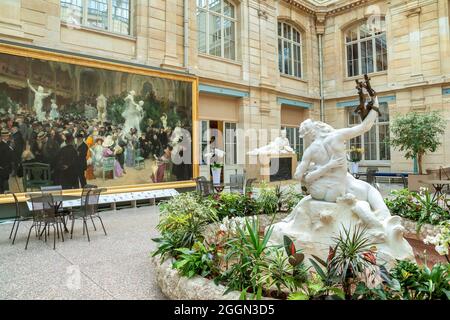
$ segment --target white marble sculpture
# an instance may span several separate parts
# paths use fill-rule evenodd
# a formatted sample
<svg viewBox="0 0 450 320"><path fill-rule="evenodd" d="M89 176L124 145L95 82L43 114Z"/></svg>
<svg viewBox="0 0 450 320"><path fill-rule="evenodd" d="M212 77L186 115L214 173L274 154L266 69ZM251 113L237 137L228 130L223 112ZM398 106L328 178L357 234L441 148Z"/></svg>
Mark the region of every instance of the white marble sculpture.
<svg viewBox="0 0 450 320"><path fill-rule="evenodd" d="M286 130L281 130L281 135L267 145L255 149L248 152L248 155L254 155L252 156L261 155L268 155L289 154L293 154L295 153L293 149L291 147L289 141L286 136Z"/></svg>
<svg viewBox="0 0 450 320"><path fill-rule="evenodd" d="M313 254L325 259L328 252L329 246L334 244L333 237L337 236L344 226L348 229L358 225L364 226L367 230L367 235L376 245L378 249L378 258L385 263L387 268L391 267L396 259L414 259L413 251L410 245L403 237L403 229L400 217L391 215L380 193L371 185L361 180L356 179L347 172L346 141L361 135L370 130L377 117L378 100L375 95L373 99L373 107L365 118L360 124L350 128L336 129L320 121L306 120L300 125L300 135L308 146L296 171L295 178L305 185L310 194L299 202L290 215L280 222L274 225L274 229L271 239L273 243L282 244L284 235L288 236L295 241L298 248L302 248L305 254Z"/></svg>
<svg viewBox="0 0 450 320"><path fill-rule="evenodd" d="M39 85L37 90L32 86L28 78L27 81L29 87L34 93L35 94L33 107L36 114L36 117L38 121L42 121L46 119L46 113L43 109L43 100L49 96L50 96L52 92L50 88L46 94L43 87Z"/></svg>
<svg viewBox="0 0 450 320"><path fill-rule="evenodd" d="M107 119L107 114L106 110L107 104L107 98L102 94L101 94L96 98L97 104L96 103L97 111L97 119L100 123L104 123Z"/></svg>
<svg viewBox="0 0 450 320"><path fill-rule="evenodd" d="M58 111L58 107L55 99L51 99L51 110L49 115L52 120L58 119L60 116Z"/></svg>
<svg viewBox="0 0 450 320"><path fill-rule="evenodd" d="M140 124L142 120L143 116L143 108L144 103L142 100L137 103L134 101L134 97L135 93L133 89L125 99L126 107L122 115L125 120L125 122L123 130L125 133L129 133L130 129L133 128L137 130L138 137L141 135Z"/></svg>

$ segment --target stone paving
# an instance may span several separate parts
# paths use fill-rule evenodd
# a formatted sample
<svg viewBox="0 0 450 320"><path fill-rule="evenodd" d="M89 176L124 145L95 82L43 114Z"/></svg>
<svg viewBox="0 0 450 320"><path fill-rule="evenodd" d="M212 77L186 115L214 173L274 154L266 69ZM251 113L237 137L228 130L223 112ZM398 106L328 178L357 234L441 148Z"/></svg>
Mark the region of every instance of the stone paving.
<svg viewBox="0 0 450 320"><path fill-rule="evenodd" d="M126 209L101 213L108 234L106 237L101 229L93 230L92 224L89 223L91 242L82 234L82 221L76 221L73 239L66 233L66 242L56 241L56 250L53 250L53 234L47 243L38 239L32 234L27 250L24 250L30 222L21 224L14 246L8 238L12 223L0 223L0 299L162 299L166 299L156 284L153 267L150 261L150 253L155 247L155 243L150 239L157 236L156 225L158 221L158 207L143 207L136 209ZM99 221L96 226L100 227Z"/></svg>

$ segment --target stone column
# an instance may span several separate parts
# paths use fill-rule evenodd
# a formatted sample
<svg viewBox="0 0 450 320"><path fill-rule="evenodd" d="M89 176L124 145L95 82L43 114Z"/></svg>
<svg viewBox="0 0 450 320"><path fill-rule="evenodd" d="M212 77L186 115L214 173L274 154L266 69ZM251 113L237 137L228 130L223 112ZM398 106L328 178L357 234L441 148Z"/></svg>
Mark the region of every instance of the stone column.
<svg viewBox="0 0 450 320"><path fill-rule="evenodd" d="M410 49L411 61L411 77L413 78L422 77L422 70L421 47L420 41L421 36L420 29L420 16L421 8L417 7L407 12L409 32Z"/></svg>
<svg viewBox="0 0 450 320"><path fill-rule="evenodd" d="M182 67L178 60L177 53L177 0L166 0L165 3L165 53L163 61L160 67L174 68L178 69Z"/></svg>

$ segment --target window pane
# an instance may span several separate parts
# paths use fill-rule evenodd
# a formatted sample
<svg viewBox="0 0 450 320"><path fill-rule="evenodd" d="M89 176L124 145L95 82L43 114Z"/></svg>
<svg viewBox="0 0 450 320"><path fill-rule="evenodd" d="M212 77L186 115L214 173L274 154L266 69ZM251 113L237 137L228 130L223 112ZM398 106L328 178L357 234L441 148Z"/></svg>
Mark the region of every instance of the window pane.
<svg viewBox="0 0 450 320"><path fill-rule="evenodd" d="M87 24L94 27L104 29L108 29L108 0L88 0L88 7Z"/></svg>
<svg viewBox="0 0 450 320"><path fill-rule="evenodd" d="M370 130L370 131L365 133L364 136L364 148L365 160L377 160L376 147L377 142L376 141L376 126L373 126Z"/></svg>
<svg viewBox="0 0 450 320"><path fill-rule="evenodd" d="M349 42L357 40L357 34L356 29L351 29L353 30L348 31L346 35L346 42Z"/></svg>
<svg viewBox="0 0 450 320"><path fill-rule="evenodd" d="M294 53L294 76L299 77L301 77L301 50L300 46L296 45L293 45Z"/></svg>
<svg viewBox="0 0 450 320"><path fill-rule="evenodd" d="M385 101L384 103L379 103L379 109L381 113L381 115L378 119L378 121L379 123L384 122L389 122L389 112L388 105Z"/></svg>
<svg viewBox="0 0 450 320"><path fill-rule="evenodd" d="M209 10L219 13L221 13L221 0L209 0Z"/></svg>
<svg viewBox="0 0 450 320"><path fill-rule="evenodd" d="M283 24L284 35L283 33L284 38L289 39L291 39L291 27L287 24Z"/></svg>
<svg viewBox="0 0 450 320"><path fill-rule="evenodd" d="M367 24L363 24L362 26L361 24L359 31L360 29L360 39L363 39L371 36L371 31L368 25Z"/></svg>
<svg viewBox="0 0 450 320"><path fill-rule="evenodd" d="M361 142L361 136L357 136L357 137L351 139L349 145L349 149L354 148L352 147L356 148L360 148L362 147Z"/></svg>
<svg viewBox="0 0 450 320"><path fill-rule="evenodd" d="M130 34L130 0L112 0L112 31L123 34Z"/></svg>
<svg viewBox="0 0 450 320"><path fill-rule="evenodd" d="M282 23L280 22L278 22L278 36L280 36L281 38L282 34Z"/></svg>
<svg viewBox="0 0 450 320"><path fill-rule="evenodd" d="M83 9L82 0L61 0L61 19L67 23L69 24L76 25L80 25L82 22L82 15Z"/></svg>
<svg viewBox="0 0 450 320"><path fill-rule="evenodd" d="M378 37L375 39L376 51L376 57L377 71L380 71L387 70L387 53L386 40L386 36L384 33L382 36Z"/></svg>
<svg viewBox="0 0 450 320"><path fill-rule="evenodd" d="M286 41L284 41L283 51L284 61L284 73L287 74L292 75L292 69L291 52L291 48L290 44Z"/></svg>
<svg viewBox="0 0 450 320"><path fill-rule="evenodd" d="M206 53L207 49L206 48L206 18L207 16L205 11L201 10L197 10L197 18L198 38L198 48L199 52L201 52Z"/></svg>
<svg viewBox="0 0 450 320"><path fill-rule="evenodd" d="M234 6L230 3L228 1L224 1L224 13L222 13L226 16L234 18Z"/></svg>
<svg viewBox="0 0 450 320"><path fill-rule="evenodd" d="M225 123L225 163L230 165L238 163L237 162L237 146L236 127L236 123Z"/></svg>
<svg viewBox="0 0 450 320"><path fill-rule="evenodd" d="M209 16L209 54L217 56L221 56L221 27L220 29L221 21L221 17L210 13Z"/></svg>
<svg viewBox="0 0 450 320"><path fill-rule="evenodd" d="M206 10L207 4L207 0L197 0L197 7L200 8L205 8Z"/></svg>
<svg viewBox="0 0 450 320"><path fill-rule="evenodd" d="M373 53L372 40L368 40L368 41L361 42L361 64L362 72L363 74L368 73L370 73L374 71L373 66Z"/></svg>
<svg viewBox="0 0 450 320"><path fill-rule="evenodd" d="M227 58L231 59L235 59L235 24L232 20L224 19L224 57Z"/></svg>
<svg viewBox="0 0 450 320"><path fill-rule="evenodd" d="M390 150L388 142L389 138L389 125L385 124L387 125L379 125L379 144L380 156L380 160L390 160Z"/></svg>
<svg viewBox="0 0 450 320"><path fill-rule="evenodd" d="M358 48L358 44L356 43L352 45L352 49L353 65L353 75L358 75L359 73L359 64L358 57L359 59Z"/></svg>
<svg viewBox="0 0 450 320"><path fill-rule="evenodd" d="M278 42L278 53L279 67L279 71L282 72L283 72L283 52L282 41L279 37Z"/></svg>

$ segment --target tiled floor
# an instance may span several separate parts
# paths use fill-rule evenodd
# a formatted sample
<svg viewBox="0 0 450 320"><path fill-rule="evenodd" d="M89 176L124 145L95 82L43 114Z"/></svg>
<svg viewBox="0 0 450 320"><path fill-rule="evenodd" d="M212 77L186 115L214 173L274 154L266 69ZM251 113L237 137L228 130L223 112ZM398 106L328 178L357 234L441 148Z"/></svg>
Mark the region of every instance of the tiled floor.
<svg viewBox="0 0 450 320"><path fill-rule="evenodd" d="M102 230L93 231L93 225L89 223L91 243L82 234L82 223L77 220L72 241L66 233L66 242L56 241L56 250L53 250L53 237L46 243L31 235L28 250L24 250L29 223L21 225L14 246L8 238L12 224L6 223L0 224L0 299L160 299L165 299L155 282L149 253L155 248L155 243L150 239L157 236L156 225L158 221L158 213L156 207L145 207L137 209L127 209L101 213L108 235L104 235ZM96 226L100 227L99 221Z"/></svg>

